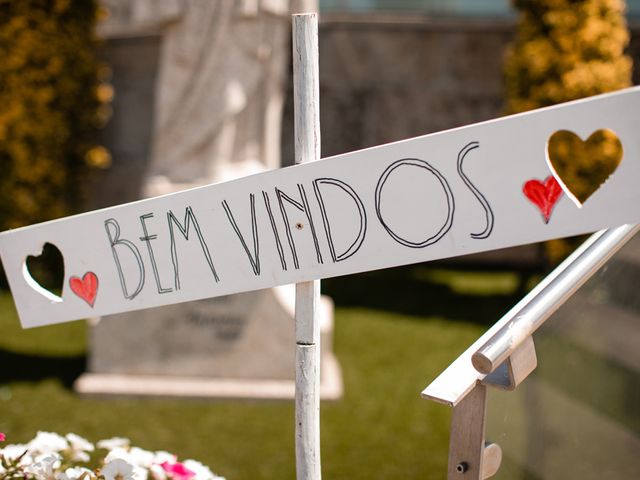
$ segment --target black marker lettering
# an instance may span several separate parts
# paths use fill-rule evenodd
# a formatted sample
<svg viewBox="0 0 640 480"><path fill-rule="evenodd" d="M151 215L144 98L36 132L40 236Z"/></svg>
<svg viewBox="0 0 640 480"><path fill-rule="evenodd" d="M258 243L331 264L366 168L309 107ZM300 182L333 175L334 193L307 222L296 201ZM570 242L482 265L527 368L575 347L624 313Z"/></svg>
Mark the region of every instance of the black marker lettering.
<svg viewBox="0 0 640 480"><path fill-rule="evenodd" d="M314 191L319 204L323 221L325 232L328 242L332 258L334 262L342 261L350 257L358 251L362 244L366 235L367 221L366 212L362 201L352 187L343 181L333 178L318 178L313 181ZM332 185L341 189L349 195L353 200L358 210L360 223L359 230L357 237L345 251L337 255L331 232L331 228L320 188L320 185Z"/></svg>
<svg viewBox="0 0 640 480"><path fill-rule="evenodd" d="M204 239L196 218L190 206L185 209L184 225L181 225L179 221L171 210L167 214L167 218L170 234L172 260L174 268L175 282L175 289L180 290L179 266L173 227L174 223L186 240L189 240L189 231L192 222L196 232L204 255L211 271L216 282L219 282L220 280L216 271L207 245Z"/></svg>
<svg viewBox="0 0 640 480"><path fill-rule="evenodd" d="M299 264L297 254L290 224L284 203L285 201L299 210L305 213L310 226L318 263L322 264L323 262L315 229L305 190L301 184L298 184L298 189L301 197L302 203L296 201L277 188L275 188L276 193L279 203L282 216L286 227L286 231L288 239L294 262L294 267L298 270Z"/></svg>
<svg viewBox="0 0 640 480"><path fill-rule="evenodd" d="M243 235L238 226L226 200L223 200L222 205L229 220L245 251L250 262L255 275L260 276L259 241L255 210L255 198L253 194L250 194L251 221L252 225L252 231L254 256L252 256Z"/></svg>
<svg viewBox="0 0 640 480"><path fill-rule="evenodd" d="M377 216L382 225L392 238L399 243L408 247L415 248L422 248L436 243L448 232L452 225L455 208L455 204L453 194L446 180L439 171L423 160L412 158L406 158L394 162L384 171L377 183L375 194L375 205ZM381 211L382 191L385 183L393 171L403 165L421 168L426 170L436 177L445 192L447 204L447 217L444 223L438 231L430 237L420 242L415 242L402 238L391 229L382 217Z"/></svg>
<svg viewBox="0 0 640 480"><path fill-rule="evenodd" d="M457 169L460 176L464 182L481 204L485 212L486 220L486 225L484 230L479 233L471 233L470 236L475 239L483 239L489 237L492 232L494 224L494 215L490 205L484 196L469 179L462 170L462 164L467 154L472 150L479 147L479 142L472 142L467 145L459 152L457 162Z"/></svg>
<svg viewBox="0 0 640 480"><path fill-rule="evenodd" d="M153 213L149 213L139 217L142 227L144 233L144 237L140 237L140 240L145 242L148 250L157 287L158 293L160 294L169 293L173 291L171 288L166 288L162 287L158 269L153 249L152 250L151 240L157 239L157 235L149 235L145 221L145 220L149 218L153 218Z"/></svg>
<svg viewBox="0 0 640 480"><path fill-rule="evenodd" d="M323 261L316 232L314 223L312 217L311 210L308 201L306 193L304 187L300 184L298 184L298 189L302 199L304 207L304 211L307 217L311 231L313 239L316 252L317 258L318 263L322 264Z"/></svg>
<svg viewBox="0 0 640 480"><path fill-rule="evenodd" d="M136 246L129 240L120 238L120 227L118 223L114 218L105 220L104 225L109 241L113 256L118 272L120 282L124 297L130 300L136 297L142 290L145 280L145 270L141 255ZM138 284L135 290L130 294L127 288L124 274L116 246L124 246L133 254L139 269ZM110 228L110 227L113 227L113 233Z"/></svg>
<svg viewBox="0 0 640 480"><path fill-rule="evenodd" d="M280 260L283 271L287 271L287 267L284 253L282 245L275 221L270 202L267 192L263 191L263 198L270 222L276 243L276 245Z"/></svg>

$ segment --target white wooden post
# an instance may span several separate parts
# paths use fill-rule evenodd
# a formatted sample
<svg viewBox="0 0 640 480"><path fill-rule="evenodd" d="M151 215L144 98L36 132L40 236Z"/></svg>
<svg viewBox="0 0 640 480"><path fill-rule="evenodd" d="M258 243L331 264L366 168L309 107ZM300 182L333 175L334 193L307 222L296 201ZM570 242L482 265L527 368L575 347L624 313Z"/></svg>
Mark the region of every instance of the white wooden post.
<svg viewBox="0 0 640 480"><path fill-rule="evenodd" d="M321 480L320 445L320 395L320 338L317 311L320 289L320 280L297 283L295 313L296 335L296 469L298 480ZM318 20L316 12L293 15L293 61L294 83L295 164L318 160L320 156L319 100L318 33Z"/></svg>

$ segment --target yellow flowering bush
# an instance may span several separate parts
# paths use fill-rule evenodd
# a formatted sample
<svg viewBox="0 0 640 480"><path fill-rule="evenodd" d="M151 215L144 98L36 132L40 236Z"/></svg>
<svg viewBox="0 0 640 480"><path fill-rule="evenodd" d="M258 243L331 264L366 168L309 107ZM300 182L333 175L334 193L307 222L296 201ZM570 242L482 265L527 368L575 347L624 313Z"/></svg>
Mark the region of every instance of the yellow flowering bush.
<svg viewBox="0 0 640 480"><path fill-rule="evenodd" d="M507 51L504 71L507 114L516 113L603 93L631 86L632 60L624 53L630 39L624 16L625 4L624 0L512 0L519 13L519 19L515 41ZM566 256L574 247L576 242L556 240L546 243L545 248L549 259L553 264ZM581 174L567 180L574 185L584 183L599 185L598 169L592 169L593 176L584 173L590 169L582 167L573 169ZM581 191L589 188L580 185Z"/></svg>
<svg viewBox="0 0 640 480"><path fill-rule="evenodd" d="M0 179L0 231L54 218L79 210L83 196L82 187L91 168L108 166L108 152L96 144L96 130L105 123L108 113L108 95L101 86L100 77L104 72L96 56L97 41L94 31L98 13L96 0L0 0L0 118L0 161L2 168Z"/></svg>
<svg viewBox="0 0 640 480"><path fill-rule="evenodd" d="M519 22L515 41L507 53L505 65L505 84L508 113L517 113L631 86L632 61L624 52L629 40L624 15L625 4L623 0L512 0L519 13Z"/></svg>

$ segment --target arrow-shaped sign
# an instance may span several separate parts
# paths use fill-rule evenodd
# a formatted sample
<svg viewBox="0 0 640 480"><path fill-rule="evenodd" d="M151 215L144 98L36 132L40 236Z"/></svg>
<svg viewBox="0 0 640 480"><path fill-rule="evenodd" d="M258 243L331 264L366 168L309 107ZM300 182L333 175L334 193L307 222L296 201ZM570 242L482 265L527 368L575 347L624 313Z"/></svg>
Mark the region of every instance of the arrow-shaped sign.
<svg viewBox="0 0 640 480"><path fill-rule="evenodd" d="M57 220L0 234L0 254L23 326L29 327L164 305L305 281L484 251L594 231L602 228L640 221L640 139L635 112L640 112L640 89L636 88L324 159L320 161ZM31 277L25 261L29 255L39 255L45 243L54 244L63 254L65 274L61 297L45 290ZM598 167L597 185L586 188L574 179Z"/></svg>

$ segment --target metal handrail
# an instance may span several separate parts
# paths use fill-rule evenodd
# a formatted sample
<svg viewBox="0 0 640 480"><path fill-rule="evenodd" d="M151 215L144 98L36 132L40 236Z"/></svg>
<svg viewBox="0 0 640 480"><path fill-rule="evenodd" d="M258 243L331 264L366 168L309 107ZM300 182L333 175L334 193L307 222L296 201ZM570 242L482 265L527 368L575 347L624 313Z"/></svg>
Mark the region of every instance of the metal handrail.
<svg viewBox="0 0 640 480"><path fill-rule="evenodd" d="M477 371L483 374L489 374L510 357L513 352L532 334L577 290L632 237L640 230L640 225L624 225L619 227L600 231L594 234L553 271L545 280L544 285L534 290L521 301L517 308L513 309L500 322L508 322L479 348L472 356L472 364Z"/></svg>

